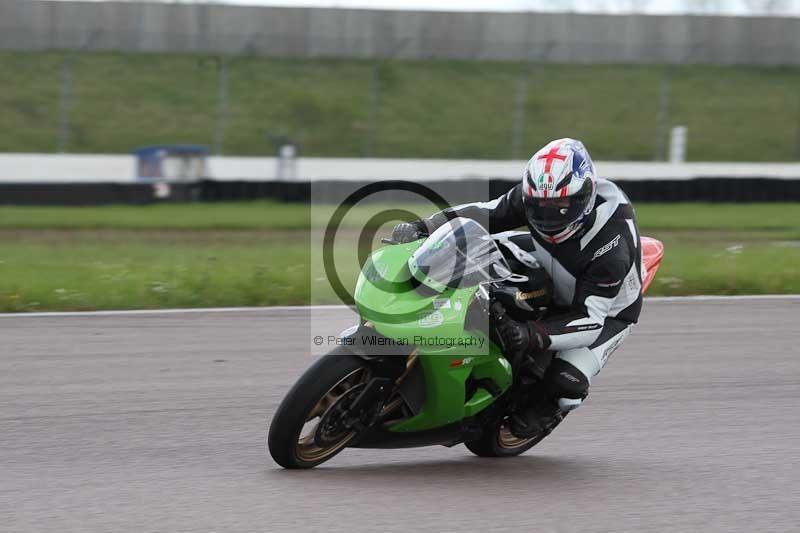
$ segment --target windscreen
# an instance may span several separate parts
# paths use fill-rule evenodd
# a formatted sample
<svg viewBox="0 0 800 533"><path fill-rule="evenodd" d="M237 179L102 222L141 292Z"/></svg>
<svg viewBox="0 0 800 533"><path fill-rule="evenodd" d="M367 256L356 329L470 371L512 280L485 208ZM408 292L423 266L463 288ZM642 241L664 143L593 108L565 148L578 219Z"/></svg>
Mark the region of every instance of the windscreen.
<svg viewBox="0 0 800 533"><path fill-rule="evenodd" d="M483 282L502 280L512 274L505 259L486 229L474 220L463 218L455 218L436 230L409 259L409 268L418 281L440 292L449 287L453 288L475 286Z"/></svg>

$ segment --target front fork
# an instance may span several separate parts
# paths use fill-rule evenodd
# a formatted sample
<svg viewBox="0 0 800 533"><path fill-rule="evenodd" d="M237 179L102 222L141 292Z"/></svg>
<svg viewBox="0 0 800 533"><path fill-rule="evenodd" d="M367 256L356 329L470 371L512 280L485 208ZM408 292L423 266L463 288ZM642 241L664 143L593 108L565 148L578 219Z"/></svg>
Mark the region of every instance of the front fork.
<svg viewBox="0 0 800 533"><path fill-rule="evenodd" d="M372 427L377 423L383 408L394 390L395 380L389 377L374 377L369 380L364 388L349 409L349 415L345 422L345 424L359 432Z"/></svg>
<svg viewBox="0 0 800 533"><path fill-rule="evenodd" d="M347 415L343 422L348 427L360 432L370 429L379 423L384 412L384 408L395 390L398 383L408 372L408 362L414 353L403 346L397 346L390 344L382 348L382 353L375 355L375 348L357 341L367 336L379 336L379 333L362 323L347 335L353 337L355 341L349 348L353 354L363 360L364 364L369 371L370 378L351 405L347 408Z"/></svg>

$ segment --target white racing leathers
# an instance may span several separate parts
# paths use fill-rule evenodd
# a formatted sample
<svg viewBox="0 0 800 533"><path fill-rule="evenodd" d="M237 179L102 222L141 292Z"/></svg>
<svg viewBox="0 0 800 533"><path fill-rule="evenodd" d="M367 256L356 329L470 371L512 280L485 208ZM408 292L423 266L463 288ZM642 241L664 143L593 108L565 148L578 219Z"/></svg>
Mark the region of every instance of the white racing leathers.
<svg viewBox="0 0 800 533"><path fill-rule="evenodd" d="M551 244L533 228L529 227L530 233L506 233L512 246L517 245L536 259L553 280L555 302L558 311L541 322L551 339L550 349L557 352L556 358L568 363L584 374L576 378L585 384L585 389L628 335L632 325L637 322L642 305L641 248L634 210L626 195L612 182L600 178L597 182L598 196L594 212L587 218L583 228L571 238L559 244ZM423 221L431 231L453 216L472 218L482 223L493 233L505 232L527 225L520 184L494 201L458 206L436 214ZM586 392L558 400L563 410L578 407ZM559 380L576 381L568 370ZM557 368L569 368L561 363ZM575 382L579 390L582 385Z"/></svg>

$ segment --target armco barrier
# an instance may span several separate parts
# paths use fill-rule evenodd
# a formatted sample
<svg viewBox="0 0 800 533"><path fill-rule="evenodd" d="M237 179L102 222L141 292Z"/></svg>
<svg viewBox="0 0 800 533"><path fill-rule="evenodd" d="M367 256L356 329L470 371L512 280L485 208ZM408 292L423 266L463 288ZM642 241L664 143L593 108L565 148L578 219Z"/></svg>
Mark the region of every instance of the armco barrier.
<svg viewBox="0 0 800 533"><path fill-rule="evenodd" d="M93 183L89 184L0 184L0 205L88 205L111 204L144 204L162 201L180 202L197 201L243 201L261 199L272 199L289 202L313 202L337 203L343 201L349 193L371 182L347 182L345 187L340 181L314 181L313 186L308 182L255 181L222 181L207 180L190 184L171 184L168 189L152 184ZM748 178L727 179L714 177L685 180L668 180L616 181L632 200L638 202L782 202L800 201L800 179ZM436 191L448 200L451 204L492 199L506 192L518 182L510 180L488 180L471 180L427 181L423 184ZM402 191L391 191L381 195L377 200L394 202L415 201L415 197Z"/></svg>

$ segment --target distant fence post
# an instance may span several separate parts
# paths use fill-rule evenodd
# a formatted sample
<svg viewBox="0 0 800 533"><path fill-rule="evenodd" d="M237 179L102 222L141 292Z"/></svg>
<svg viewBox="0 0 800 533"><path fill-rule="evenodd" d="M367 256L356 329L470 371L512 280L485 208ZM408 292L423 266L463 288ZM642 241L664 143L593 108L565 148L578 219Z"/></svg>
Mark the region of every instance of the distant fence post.
<svg viewBox="0 0 800 533"><path fill-rule="evenodd" d="M228 107L228 96L229 72L228 67L231 60L229 56L225 56L218 62L218 80L217 105L213 146L215 155L222 155L225 129L227 125Z"/></svg>
<svg viewBox="0 0 800 533"><path fill-rule="evenodd" d="M374 152L375 138L377 134L377 125L379 108L380 90L380 61L371 67L368 92L368 99L367 136L363 152L365 157L372 157Z"/></svg>
<svg viewBox="0 0 800 533"><path fill-rule="evenodd" d="M528 102L528 98L531 78L535 79L538 75L543 63L546 62L554 45L554 42L548 42L541 48L541 52L535 58L530 47L528 49L526 62L523 70L520 74L518 78L515 91L512 121L511 144L511 158L514 159L524 158L527 154L523 154L523 148L525 132L526 110Z"/></svg>
<svg viewBox="0 0 800 533"><path fill-rule="evenodd" d="M796 132L795 151L795 155L796 159L800 160L800 90L797 94L797 121Z"/></svg>
<svg viewBox="0 0 800 533"><path fill-rule="evenodd" d="M696 55L699 50L702 50L705 45L705 41L690 42L686 47L677 65L670 64L665 65L660 85L657 116L656 146L654 156L654 160L659 161L667 161L667 138L670 127L673 99L672 91L674 78L678 68L685 68Z"/></svg>
<svg viewBox="0 0 800 533"><path fill-rule="evenodd" d="M70 111L72 106L73 96L73 90L72 67L75 61L76 53L70 52L64 58L61 65L60 74L59 120L59 127L57 139L57 152L62 153L66 152L69 144L70 130Z"/></svg>
<svg viewBox="0 0 800 533"><path fill-rule="evenodd" d="M525 109L527 105L527 101L529 86L529 78L531 66L527 64L525 69L519 76L516 85L514 100L512 123L511 158L518 159L521 153L524 135Z"/></svg>
<svg viewBox="0 0 800 533"><path fill-rule="evenodd" d="M224 146L224 137L228 119L230 65L242 57L253 52L254 48L254 42L258 34L248 37L239 51L233 54L224 56L216 59L217 63L218 77L217 102L216 118L214 132L213 150L215 155L222 155Z"/></svg>
<svg viewBox="0 0 800 533"><path fill-rule="evenodd" d="M91 46L100 30L92 30L79 48L70 51L65 55L62 61L60 71L59 119L59 126L57 140L57 152L64 153L68 151L71 131L71 110L74 99L73 86L73 68L80 54Z"/></svg>
<svg viewBox="0 0 800 533"><path fill-rule="evenodd" d="M666 65L660 82L656 124L656 143L654 156L654 160L658 161L662 161L666 160L666 141L670 118L671 94L673 71L674 67L670 65Z"/></svg>
<svg viewBox="0 0 800 533"><path fill-rule="evenodd" d="M374 153L377 135L379 120L381 84L381 70L386 62L394 58L411 40L409 37L398 42L383 59L377 59L372 66L370 75L368 91L368 101L367 134L363 150L362 150L364 157L372 157Z"/></svg>

